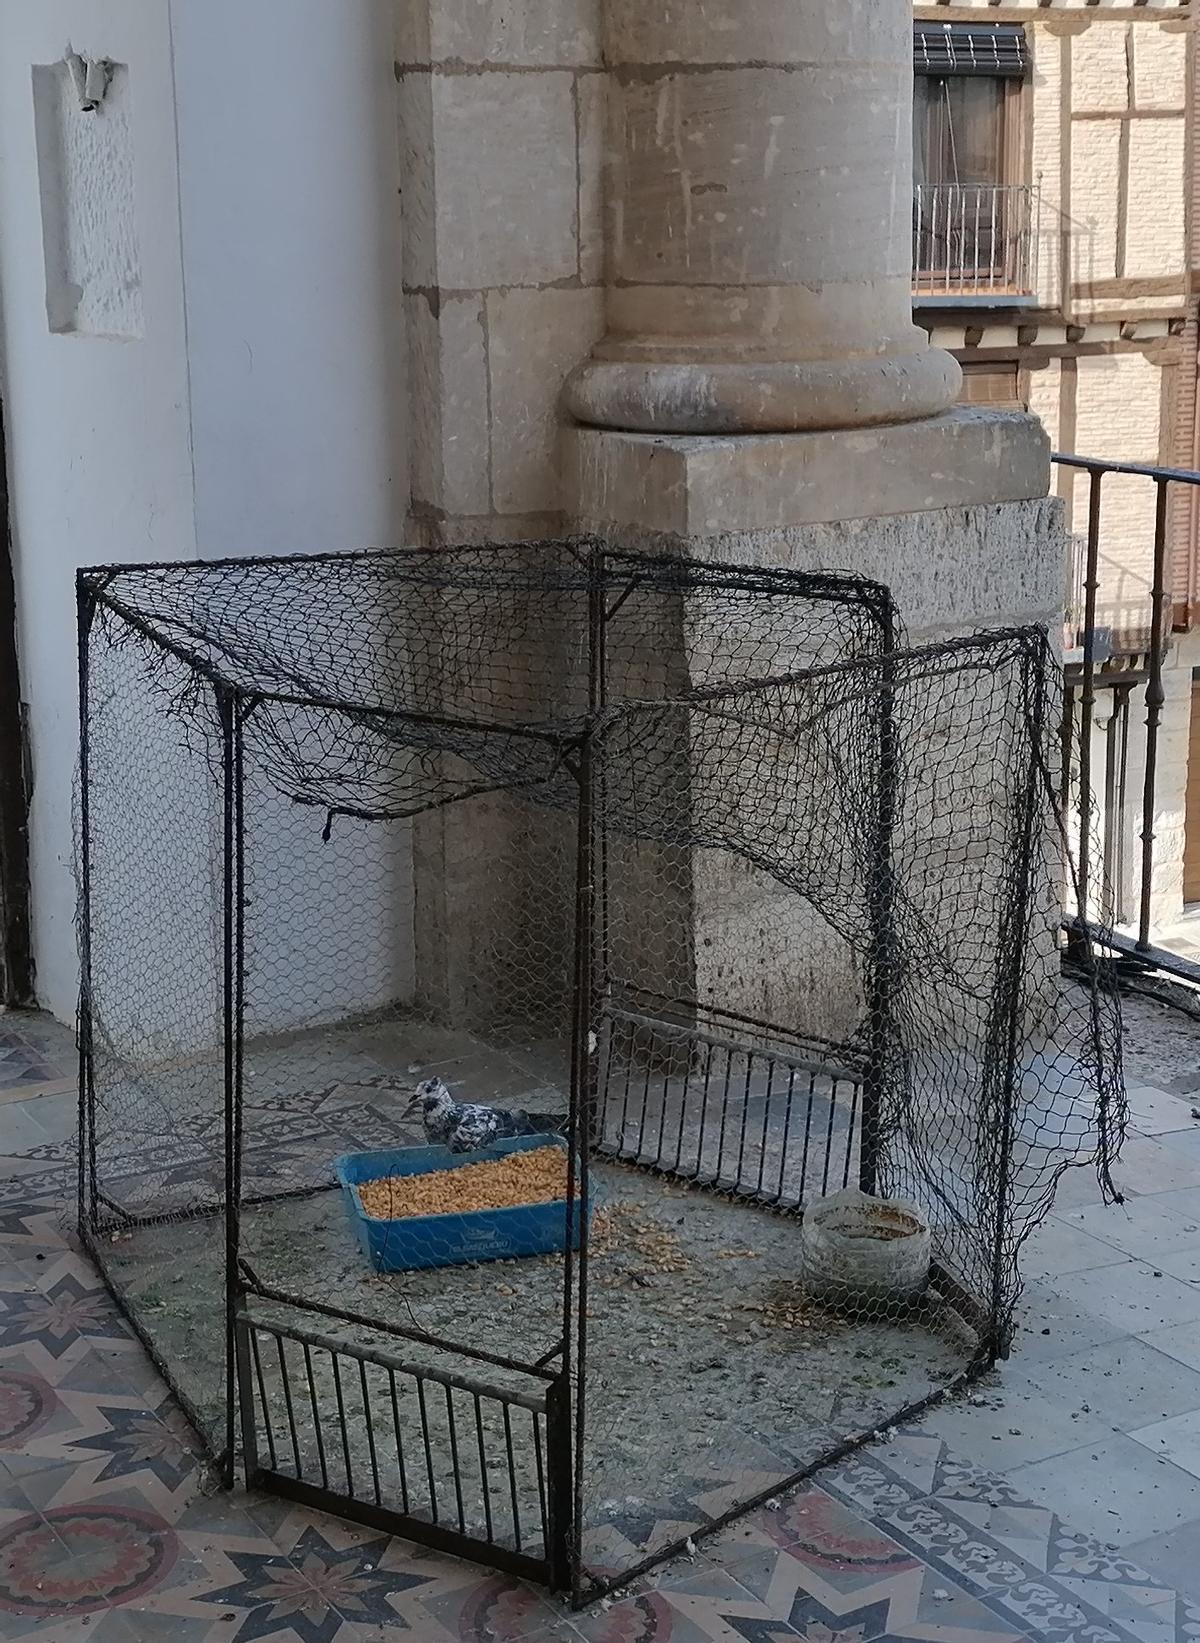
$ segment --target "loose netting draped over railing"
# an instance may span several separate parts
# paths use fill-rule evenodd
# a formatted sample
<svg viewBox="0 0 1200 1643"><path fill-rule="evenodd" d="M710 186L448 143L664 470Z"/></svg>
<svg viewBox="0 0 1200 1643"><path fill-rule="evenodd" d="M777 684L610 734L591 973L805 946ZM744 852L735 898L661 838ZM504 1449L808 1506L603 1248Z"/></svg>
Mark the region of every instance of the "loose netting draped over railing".
<svg viewBox="0 0 1200 1643"><path fill-rule="evenodd" d="M1010 1337L1019 1248L1069 1164L1110 1161L1123 1123L1114 1007L1098 960L1080 983L1063 983L1057 954L1064 863L1051 756L1053 665L1043 633L1021 629L907 651L886 589L854 578L636 556L575 542L82 572L81 904L85 1118L81 1149L81 1226L114 1288L215 1451L266 1486L572 1589L577 1598L602 1590L991 1363Z"/></svg>

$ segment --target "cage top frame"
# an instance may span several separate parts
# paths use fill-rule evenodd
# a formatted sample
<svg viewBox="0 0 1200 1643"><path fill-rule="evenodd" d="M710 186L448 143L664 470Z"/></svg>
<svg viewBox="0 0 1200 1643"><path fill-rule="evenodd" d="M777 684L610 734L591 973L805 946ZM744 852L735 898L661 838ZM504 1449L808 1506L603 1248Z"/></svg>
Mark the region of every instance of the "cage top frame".
<svg viewBox="0 0 1200 1643"><path fill-rule="evenodd" d="M501 543L362 549L354 551L89 566L76 571L76 592L82 645L97 607L102 607L147 643L168 654L221 694L246 700L368 716L382 725L416 723L530 737L557 746L582 731L578 715L531 715L528 725L503 719L427 711L318 690L278 671L249 677L236 666L231 625L223 625L211 600L222 586L253 580L285 590L315 576L335 583L361 577L367 585L413 590L571 594L599 603L600 624L615 616L634 590L670 596L741 595L810 601L813 605L840 608L865 620L871 636L862 655L882 656L904 641L896 603L887 585L854 573L804 570L699 559L683 554L626 551L592 535ZM198 642L196 623L163 606L161 592L171 584L196 602L207 627L208 643ZM750 683L758 677L751 671L739 682Z"/></svg>

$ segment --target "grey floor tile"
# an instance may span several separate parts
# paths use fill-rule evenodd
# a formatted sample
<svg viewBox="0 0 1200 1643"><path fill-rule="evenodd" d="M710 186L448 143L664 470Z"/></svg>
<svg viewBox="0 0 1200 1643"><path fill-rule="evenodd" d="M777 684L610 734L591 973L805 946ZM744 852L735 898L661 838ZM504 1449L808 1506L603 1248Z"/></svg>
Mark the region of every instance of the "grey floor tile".
<svg viewBox="0 0 1200 1643"><path fill-rule="evenodd" d="M1166 1091L1147 1086L1129 1085L1127 1091L1131 1126L1141 1134L1150 1136L1175 1133L1196 1128L1198 1122L1191 1117L1194 1102L1185 1094Z"/></svg>
<svg viewBox="0 0 1200 1643"><path fill-rule="evenodd" d="M1033 1398L1042 1395L1072 1404L1076 1410L1093 1413L1108 1426L1124 1432L1200 1408L1200 1373L1142 1340L1131 1338L1038 1365L1030 1377Z"/></svg>
<svg viewBox="0 0 1200 1643"><path fill-rule="evenodd" d="M1169 1325L1200 1320L1200 1288L1170 1277L1162 1267L1135 1261L1123 1265L1064 1275L1051 1284L1055 1292L1125 1334L1138 1335Z"/></svg>
<svg viewBox="0 0 1200 1643"><path fill-rule="evenodd" d="M1191 1189L1200 1186L1200 1150L1194 1153L1179 1146L1180 1136L1169 1138L1170 1143L1135 1135L1126 1142L1119 1163L1113 1173L1118 1187L1124 1192L1153 1196L1168 1192Z"/></svg>
<svg viewBox="0 0 1200 1643"><path fill-rule="evenodd" d="M1200 1599L1200 1536L1195 1524L1188 1524L1167 1533L1155 1535L1125 1548L1125 1555L1161 1582L1194 1601Z"/></svg>
<svg viewBox="0 0 1200 1643"><path fill-rule="evenodd" d="M1061 1294L1044 1282L1027 1284L1018 1307L1017 1316L1018 1330L1015 1347L1016 1358L1024 1366L1031 1362L1067 1356L1084 1349L1109 1344L1121 1338L1126 1332L1092 1312L1070 1294Z"/></svg>
<svg viewBox="0 0 1200 1643"><path fill-rule="evenodd" d="M1048 1278L1101 1266L1118 1264L1130 1256L1093 1234L1073 1218L1092 1211L1069 1211L1065 1216L1052 1215L1031 1236L1022 1249L1021 1270L1026 1279Z"/></svg>
<svg viewBox="0 0 1200 1643"><path fill-rule="evenodd" d="M1176 1466L1200 1479L1200 1407L1173 1417L1132 1430L1129 1435L1156 1454L1165 1456Z"/></svg>
<svg viewBox="0 0 1200 1643"><path fill-rule="evenodd" d="M1200 1370L1200 1323L1187 1323L1152 1331L1140 1337L1145 1343L1191 1369Z"/></svg>
<svg viewBox="0 0 1200 1643"><path fill-rule="evenodd" d="M1158 1197L1129 1198L1124 1204L1102 1205L1067 1211L1058 1216L1070 1229L1088 1236L1129 1256L1151 1260L1164 1253L1200 1244L1200 1218L1171 1207L1164 1207ZM1062 1266L1061 1273L1084 1269L1076 1266Z"/></svg>
<svg viewBox="0 0 1200 1643"><path fill-rule="evenodd" d="M1011 1471L1008 1481L1036 1503L1053 1510L1066 1525L1122 1547L1200 1520L1200 1480L1156 1455L1129 1436L1115 1435L1102 1445L1085 1447Z"/></svg>
<svg viewBox="0 0 1200 1643"><path fill-rule="evenodd" d="M1084 1408L1085 1401L1070 1377L1060 1386L1043 1384L1040 1378L1051 1366L1042 1365L1037 1380L1022 1368L1007 1367L994 1391L989 1390L983 1403L959 1398L933 1409L920 1423L921 1429L941 1438L953 1450L992 1471L1003 1472L1067 1451L1088 1442L1105 1443L1112 1435L1113 1423L1098 1412Z"/></svg>
<svg viewBox="0 0 1200 1643"><path fill-rule="evenodd" d="M1190 1187L1153 1194L1152 1199L1154 1206L1159 1209L1179 1216L1188 1222L1200 1225L1200 1187Z"/></svg>

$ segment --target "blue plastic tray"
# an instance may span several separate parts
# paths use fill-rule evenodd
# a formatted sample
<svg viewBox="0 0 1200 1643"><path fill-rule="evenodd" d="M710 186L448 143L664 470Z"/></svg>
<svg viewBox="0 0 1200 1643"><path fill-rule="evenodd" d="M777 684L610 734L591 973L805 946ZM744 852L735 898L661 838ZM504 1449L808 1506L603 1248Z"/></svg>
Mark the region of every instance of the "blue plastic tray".
<svg viewBox="0 0 1200 1643"><path fill-rule="evenodd" d="M375 1271L390 1272L537 1255L563 1250L567 1241L568 1206L565 1199L535 1205L433 1216L381 1219L367 1214L355 1189L358 1184L395 1176L410 1176L457 1168L548 1145L567 1146L560 1137L540 1135L509 1139L468 1154L456 1154L441 1146L422 1146L343 1155L335 1161L335 1170L358 1241ZM573 1218L573 1247L578 1248L582 1207L577 1202Z"/></svg>

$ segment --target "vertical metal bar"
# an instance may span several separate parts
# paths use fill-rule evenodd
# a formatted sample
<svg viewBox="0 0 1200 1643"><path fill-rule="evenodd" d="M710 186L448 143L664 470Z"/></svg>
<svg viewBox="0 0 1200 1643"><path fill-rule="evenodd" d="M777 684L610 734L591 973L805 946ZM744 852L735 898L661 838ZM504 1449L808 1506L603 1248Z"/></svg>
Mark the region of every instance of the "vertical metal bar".
<svg viewBox="0 0 1200 1643"><path fill-rule="evenodd" d="M554 1591L570 1590L577 1599L581 1588L581 1565L574 1531L575 1491L573 1468L569 1371L565 1367L561 1376L548 1387L546 1398L546 1469L547 1559L549 1567L549 1583Z"/></svg>
<svg viewBox="0 0 1200 1643"><path fill-rule="evenodd" d="M851 1167L855 1124L857 1115L860 1087L856 1082L852 1087L852 1094L845 1147L845 1156L842 1183L843 1188L848 1187ZM839 1083L835 1082L833 1091L835 1099L838 1091Z"/></svg>
<svg viewBox="0 0 1200 1643"><path fill-rule="evenodd" d="M290 1373L287 1365L282 1336L275 1334L281 1381L283 1388L297 1479L303 1478L303 1469L300 1453L297 1427L290 1384Z"/></svg>
<svg viewBox="0 0 1200 1643"><path fill-rule="evenodd" d="M821 1191L823 1195L828 1191L828 1187L832 1157L833 1136L836 1114L836 1082L831 1088L828 1102L829 1114L825 1142ZM860 1183L860 1190L873 1192L875 1188L875 1179L874 1164L872 1164L871 1175L871 1185L870 1189ZM862 1155L860 1149L860 1176L865 1174L865 1170L862 1166Z"/></svg>
<svg viewBox="0 0 1200 1643"><path fill-rule="evenodd" d="M800 1202L804 1201L806 1187L812 1125L815 1101L815 1074L810 1072L808 1083L808 1096L802 1152L800 1186Z"/></svg>
<svg viewBox="0 0 1200 1643"><path fill-rule="evenodd" d="M92 880L90 802L91 764L90 683L89 665L91 632L97 600L93 591L79 575L76 582L80 740L80 904L79 937L80 950L79 1079L78 1101L79 1153L77 1165L77 1214L80 1233L85 1239L95 1232L97 1203L94 1064L92 1026L93 997L91 919ZM0 475L0 490L4 482Z"/></svg>
<svg viewBox="0 0 1200 1643"><path fill-rule="evenodd" d="M547 1563L551 1562L551 1530L546 1483L546 1469L543 1447L545 1436L542 1420L536 1411L530 1411L533 1437L537 1482L544 1551ZM489 1520L489 1535L491 1533Z"/></svg>
<svg viewBox="0 0 1200 1643"><path fill-rule="evenodd" d="M410 1512L409 1493L397 1391L395 1370L389 1367L390 1397L393 1416L400 1484L402 1509L407 1516Z"/></svg>
<svg viewBox="0 0 1200 1643"><path fill-rule="evenodd" d="M277 1470L277 1457L273 1431L273 1423L267 1397L258 1339L258 1332L243 1319L238 1324L243 1353L247 1342L252 1355L271 1468ZM253 1409L253 1398L251 1393L250 1407L247 1411L245 1384L243 1380L242 1404L243 1444L246 1448L246 1428L248 1416L252 1423ZM247 1458L246 1463L248 1474L258 1469L251 1466Z"/></svg>
<svg viewBox="0 0 1200 1643"><path fill-rule="evenodd" d="M655 1155L655 1163L660 1166L663 1162L664 1152L665 1126L669 1099L669 1089L671 1060L669 1052L663 1069L659 1132Z"/></svg>
<svg viewBox="0 0 1200 1643"><path fill-rule="evenodd" d="M987 1343L993 1356L1001 1356L1008 1350L1008 1337L1002 1326L1005 1304L1005 1260L1012 1187L1012 1159L1021 1082L1019 1062L1029 933L1034 911L1034 864L1038 856L1037 824L1041 766L1046 728L1048 672L1052 662L1045 636L1026 648L1023 680L1029 742L1029 756L1017 820L1013 859L1021 864L1020 875L1002 917L998 950L1008 955L997 1002L995 1032L989 1023L987 1060L991 1063L989 1081L997 1084L1001 1102L992 1279L991 1342ZM998 1051L1002 1060L999 1069L995 1064Z"/></svg>
<svg viewBox="0 0 1200 1643"><path fill-rule="evenodd" d="M247 1343L253 1332L252 1324L240 1313L236 1325L239 1338L236 1354L243 1451L243 1462L248 1485L254 1480L259 1471L253 1384L250 1377L250 1356ZM272 1470L276 1464L271 1421L260 1367L259 1382L263 1420L267 1434ZM257 1340L254 1341L254 1355L257 1363Z"/></svg>
<svg viewBox="0 0 1200 1643"><path fill-rule="evenodd" d="M759 1170L757 1180L756 1191L760 1196L763 1192L764 1176L768 1150L771 1109L776 1063L773 1056L768 1058L768 1071L765 1098Z"/></svg>
<svg viewBox="0 0 1200 1643"><path fill-rule="evenodd" d="M302 1342L306 1380L309 1391L309 1400L313 1416L319 1466L322 1480L322 1487L327 1490L329 1486L329 1476L322 1431L321 1417L317 1401L311 1350L307 1342Z"/></svg>
<svg viewBox="0 0 1200 1643"><path fill-rule="evenodd" d="M1116 871L1119 898L1115 913L1117 922L1126 922L1126 840L1124 824L1128 795L1128 764L1132 687L1127 687L1117 692L1121 725L1117 798L1117 808L1123 822L1119 831Z"/></svg>
<svg viewBox="0 0 1200 1643"><path fill-rule="evenodd" d="M226 1368L226 1450L221 1471L225 1488L232 1488L235 1480L238 1387L236 1357L238 1345L237 1318L243 1297L239 1267L241 1144L241 1075L240 1016L242 908L241 792L242 774L240 707L236 694L221 686L214 692L222 745L223 870L222 875L223 956L222 961L222 1025L224 1068L224 1199L225 1259L224 1288Z"/></svg>
<svg viewBox="0 0 1200 1643"><path fill-rule="evenodd" d="M461 1470L452 1389L448 1384L443 1383L451 1456L451 1462L459 1529L462 1534L466 1532Z"/></svg>
<svg viewBox="0 0 1200 1643"><path fill-rule="evenodd" d="M1009 259L1007 232L1002 229L998 234L998 207L1001 202L1000 191L994 188L991 192L989 261L990 273L989 287L994 290L998 281L1003 284L1008 271ZM997 263L997 241L1003 246L1003 263L998 270Z"/></svg>
<svg viewBox="0 0 1200 1643"><path fill-rule="evenodd" d="M510 1406L505 1400L501 1405L503 1413L503 1420L508 1467L512 1515L513 1516L515 1549L519 1552L523 1549L523 1542L519 1500L515 1472L515 1460L511 1424Z"/></svg>
<svg viewBox="0 0 1200 1643"><path fill-rule="evenodd" d="M751 1089L753 1074L754 1052L747 1050L745 1054L746 1066L741 1107L737 1161L735 1169L735 1185L739 1191L742 1187L742 1173L744 1164L748 1122L748 1111L751 1098Z"/></svg>
<svg viewBox="0 0 1200 1643"><path fill-rule="evenodd" d="M967 215L966 188L961 186L958 191L959 195L960 237L959 241L958 270L958 281L959 287L966 279Z"/></svg>
<svg viewBox="0 0 1200 1643"><path fill-rule="evenodd" d="M931 294L936 291L936 267L934 259L938 256L937 226L939 198L941 191L937 186L931 189L931 219L930 240L931 248L929 289Z"/></svg>
<svg viewBox="0 0 1200 1643"><path fill-rule="evenodd" d="M648 1047L641 1108L638 1124L636 1158L640 1160L643 1155L651 1076L650 1050L653 1041Z"/></svg>
<svg viewBox="0 0 1200 1643"><path fill-rule="evenodd" d="M1095 705L1096 641L1095 617L1099 582L1098 566L1101 520L1103 470L1091 470L1089 496L1088 529L1084 577L1084 624L1079 757L1079 840L1077 876L1079 905L1076 914L1085 925L1089 919L1092 809L1091 779L1092 775L1091 736Z"/></svg>
<svg viewBox="0 0 1200 1643"><path fill-rule="evenodd" d="M918 294L922 293L926 262L924 246L924 185L916 185L914 192L914 206L915 212L913 265L914 269L914 285Z"/></svg>
<svg viewBox="0 0 1200 1643"><path fill-rule="evenodd" d="M788 1075L788 1085L786 1098L784 1126L780 1157L780 1164L777 1197L782 1202L785 1186L785 1174L790 1140L795 1080L795 1069L790 1067ZM803 1198L803 1179L802 1177L799 1197Z"/></svg>
<svg viewBox="0 0 1200 1643"><path fill-rule="evenodd" d="M333 1371L337 1408L346 1476L346 1493L353 1496L355 1491L344 1397L339 1365L339 1355L331 1349L329 1354Z"/></svg>
<svg viewBox="0 0 1200 1643"><path fill-rule="evenodd" d="M973 243L973 288L978 291L980 284L980 220L982 204L982 189L978 185L975 189ZM992 278L994 284L994 272Z"/></svg>
<svg viewBox="0 0 1200 1643"><path fill-rule="evenodd" d="M694 1175L698 1177L702 1171L704 1152L704 1143L711 1086L713 1047L711 1042L706 1046L705 1065L703 1080L703 1089L697 1139L697 1148Z"/></svg>
<svg viewBox="0 0 1200 1643"><path fill-rule="evenodd" d="M1111 693L1111 707L1105 731L1104 828L1102 844L1103 872L1101 913L1105 923L1114 923L1118 892L1116 869L1123 818L1118 807L1118 766L1120 731L1118 708L1118 692Z"/></svg>
<svg viewBox="0 0 1200 1643"><path fill-rule="evenodd" d="M485 1448L482 1409L480 1394L477 1392L473 1394L476 1424L478 1455L487 1539L489 1543L494 1541L493 1521L490 1494L490 1485Z"/></svg>
<svg viewBox="0 0 1200 1643"><path fill-rule="evenodd" d="M373 1484L373 1488L376 1504L382 1504L379 1471L365 1360L360 1358L359 1363L361 1395Z"/></svg>
<svg viewBox="0 0 1200 1643"><path fill-rule="evenodd" d="M431 1520L436 1525L439 1521L439 1517L430 1434L423 1379L419 1377L415 1377L422 1428L430 1500Z"/></svg>
<svg viewBox="0 0 1200 1643"><path fill-rule="evenodd" d="M1142 848L1138 948L1144 951L1150 946L1154 856L1158 747L1165 693L1163 685L1163 666L1165 639L1167 530L1169 509L1169 481L1161 476L1156 481L1156 512L1151 609L1149 672L1146 688L1147 728L1146 760L1142 818Z"/></svg>
<svg viewBox="0 0 1200 1643"><path fill-rule="evenodd" d="M897 1052L894 1040L894 1004L899 981L899 957L894 918L895 892L893 846L899 801L900 749L896 710L896 611L889 598L879 611L881 655L878 709L878 793L872 852L866 887L870 933L866 995L868 1056L862 1088L859 1188L864 1194L876 1194L882 1119ZM824 1172L827 1178L830 1157L827 1153Z"/></svg>
<svg viewBox="0 0 1200 1643"><path fill-rule="evenodd" d="M732 1066L733 1052L731 1048L725 1046L725 1074L723 1083L716 1167L713 1178L715 1182L720 1182L724 1158L730 1088L732 1077Z"/></svg>

